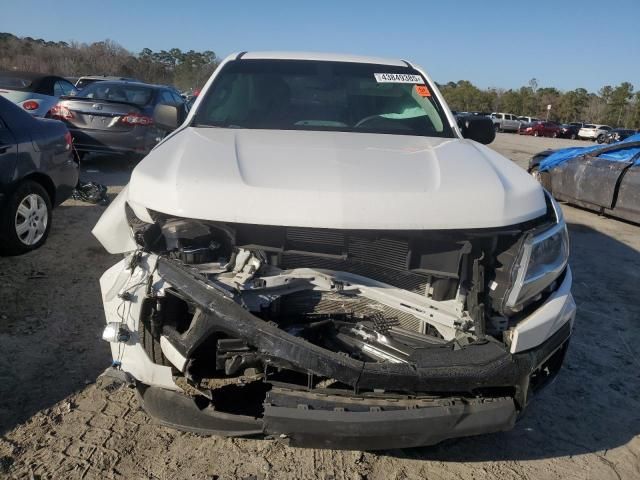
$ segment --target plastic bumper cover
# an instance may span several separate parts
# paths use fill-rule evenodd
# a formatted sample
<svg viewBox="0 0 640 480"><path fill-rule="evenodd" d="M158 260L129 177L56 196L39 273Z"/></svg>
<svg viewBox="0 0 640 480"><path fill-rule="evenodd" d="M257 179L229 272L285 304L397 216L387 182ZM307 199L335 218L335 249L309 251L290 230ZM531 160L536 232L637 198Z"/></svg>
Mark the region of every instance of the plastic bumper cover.
<svg viewBox="0 0 640 480"><path fill-rule="evenodd" d="M74 145L77 150L82 152L113 153L148 153L157 142L154 134L148 127L137 127L131 130L120 132L115 132L102 130L80 129L69 129L74 139Z"/></svg>
<svg viewBox="0 0 640 480"><path fill-rule="evenodd" d="M517 414L513 398L478 399L469 401L450 401L425 407L385 410L379 406L373 407L368 411L347 411L338 406L333 410L320 410L310 409L304 404L294 407L282 407L266 404L263 418L259 419L216 411L210 407L200 409L192 399L180 393L155 387L137 386L139 398L146 412L163 425L195 433L232 436L263 436L282 439L292 446L300 447L369 450L416 447L436 444L446 439L508 430L513 427Z"/></svg>

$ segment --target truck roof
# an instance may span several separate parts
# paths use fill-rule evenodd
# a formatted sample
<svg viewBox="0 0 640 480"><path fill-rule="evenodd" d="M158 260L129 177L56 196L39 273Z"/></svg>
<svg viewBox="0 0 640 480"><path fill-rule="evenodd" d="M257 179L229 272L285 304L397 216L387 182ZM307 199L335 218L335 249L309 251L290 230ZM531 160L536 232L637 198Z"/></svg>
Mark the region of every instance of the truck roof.
<svg viewBox="0 0 640 480"><path fill-rule="evenodd" d="M409 66L409 63L400 59L393 59L377 57L360 56L344 54L312 52L269 51L255 51L251 52L242 52L231 54L228 58L258 59L304 60L331 61L376 64L399 66Z"/></svg>

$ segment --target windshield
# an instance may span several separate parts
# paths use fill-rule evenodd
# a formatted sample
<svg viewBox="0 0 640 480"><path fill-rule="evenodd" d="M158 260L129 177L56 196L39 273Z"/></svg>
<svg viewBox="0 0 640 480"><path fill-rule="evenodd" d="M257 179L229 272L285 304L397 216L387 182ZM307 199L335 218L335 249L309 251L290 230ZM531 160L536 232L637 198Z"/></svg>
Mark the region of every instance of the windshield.
<svg viewBox="0 0 640 480"><path fill-rule="evenodd" d="M135 104L139 106L144 106L149 104L153 98L154 89L148 87L123 83L115 83L98 81L91 84L79 92L77 98L89 98L99 100L105 100L117 102L125 102Z"/></svg>
<svg viewBox="0 0 640 480"><path fill-rule="evenodd" d="M82 89L93 83L94 83L100 80L95 79L85 78L80 78L76 83L76 88L81 89Z"/></svg>
<svg viewBox="0 0 640 480"><path fill-rule="evenodd" d="M23 78L18 76L6 76L0 74L0 88L11 89L21 89L19 90L28 89L32 84L32 80L27 78Z"/></svg>
<svg viewBox="0 0 640 480"><path fill-rule="evenodd" d="M432 93L432 89L418 71L408 67L340 62L329 62L286 60L241 60L228 63L219 74L198 107L193 125L203 127L359 132L444 137L454 137L440 104Z"/></svg>

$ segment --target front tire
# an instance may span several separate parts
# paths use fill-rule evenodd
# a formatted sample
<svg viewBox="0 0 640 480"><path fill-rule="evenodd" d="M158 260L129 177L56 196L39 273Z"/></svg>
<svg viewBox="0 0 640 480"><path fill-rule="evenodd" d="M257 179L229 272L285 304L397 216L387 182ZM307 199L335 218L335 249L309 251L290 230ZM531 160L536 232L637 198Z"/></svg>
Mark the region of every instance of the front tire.
<svg viewBox="0 0 640 480"><path fill-rule="evenodd" d="M30 180L26 180L19 184L9 197L0 215L0 252L11 255L24 253L38 248L45 243L50 230L52 217L52 207L49 195L42 185Z"/></svg>

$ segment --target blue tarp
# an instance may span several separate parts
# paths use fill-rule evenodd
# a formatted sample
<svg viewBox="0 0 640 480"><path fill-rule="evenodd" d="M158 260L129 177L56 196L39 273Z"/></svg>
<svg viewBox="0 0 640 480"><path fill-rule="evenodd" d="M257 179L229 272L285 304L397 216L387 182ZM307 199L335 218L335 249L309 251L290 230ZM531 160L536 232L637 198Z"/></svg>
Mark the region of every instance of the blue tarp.
<svg viewBox="0 0 640 480"><path fill-rule="evenodd" d="M556 151L541 161L539 167L539 172L547 171L555 167L564 163L569 160L611 145L597 145L590 147L574 147L562 149ZM636 154L640 153L640 147L628 148L624 148L625 143L640 141L640 133L631 136L615 145L619 145L621 149L599 155L599 158L609 159L608 160L621 162L630 161ZM633 164L640 165L640 158Z"/></svg>

